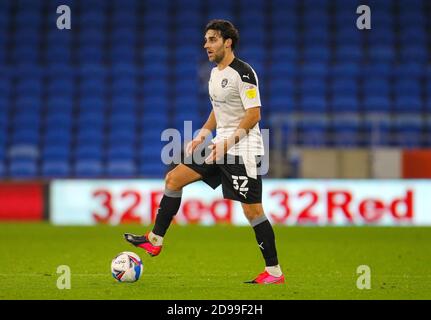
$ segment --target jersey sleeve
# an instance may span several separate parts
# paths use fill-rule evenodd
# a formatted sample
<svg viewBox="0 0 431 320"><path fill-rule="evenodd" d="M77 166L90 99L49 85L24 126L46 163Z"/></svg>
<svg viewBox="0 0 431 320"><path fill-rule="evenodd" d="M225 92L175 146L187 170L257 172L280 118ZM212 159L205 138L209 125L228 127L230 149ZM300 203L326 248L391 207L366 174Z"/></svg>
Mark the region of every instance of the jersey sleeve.
<svg viewBox="0 0 431 320"><path fill-rule="evenodd" d="M257 77L254 71L250 69L250 73L239 74L240 79L239 80L239 92L244 108L246 109L254 107L260 107L261 105L260 96Z"/></svg>

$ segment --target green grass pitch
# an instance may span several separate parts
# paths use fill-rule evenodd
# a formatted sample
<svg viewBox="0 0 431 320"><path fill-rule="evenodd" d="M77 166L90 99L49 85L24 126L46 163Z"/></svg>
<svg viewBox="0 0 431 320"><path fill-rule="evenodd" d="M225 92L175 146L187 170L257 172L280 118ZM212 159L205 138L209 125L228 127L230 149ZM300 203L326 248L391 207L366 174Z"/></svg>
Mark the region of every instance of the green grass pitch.
<svg viewBox="0 0 431 320"><path fill-rule="evenodd" d="M151 258L141 250L130 245L123 240L123 232L143 233L149 227L137 226L56 227L45 223L25 224L7 224L0 224L0 299L215 299L420 299L431 299L431 228L408 227L400 228L360 227L275 227L279 259L286 276L287 284L274 286L256 286L242 283L261 272L264 266L252 229L248 227L218 226L171 226L165 239L164 248L160 256ZM145 269L140 280L134 283L117 283L110 274L110 261L120 251L134 251L142 257ZM56 268L60 265L68 265L71 270L71 290L59 290L56 285L59 275ZM371 270L371 289L359 290L356 285L359 275L356 268L361 265L368 265Z"/></svg>

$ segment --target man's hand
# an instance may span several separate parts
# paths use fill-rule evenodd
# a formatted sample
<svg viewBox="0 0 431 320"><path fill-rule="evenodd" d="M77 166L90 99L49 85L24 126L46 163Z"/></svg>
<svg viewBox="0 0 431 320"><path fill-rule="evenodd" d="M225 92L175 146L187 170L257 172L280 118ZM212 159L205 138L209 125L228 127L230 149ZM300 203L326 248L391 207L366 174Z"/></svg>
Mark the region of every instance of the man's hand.
<svg viewBox="0 0 431 320"><path fill-rule="evenodd" d="M198 145L199 146L205 139L206 138L197 137L188 143L186 147L186 156L188 156L192 154Z"/></svg>
<svg viewBox="0 0 431 320"><path fill-rule="evenodd" d="M212 144L208 147L212 150L211 151L210 155L205 159L205 163L210 164L222 159L228 150L228 142L225 138L225 140L219 142L215 144Z"/></svg>

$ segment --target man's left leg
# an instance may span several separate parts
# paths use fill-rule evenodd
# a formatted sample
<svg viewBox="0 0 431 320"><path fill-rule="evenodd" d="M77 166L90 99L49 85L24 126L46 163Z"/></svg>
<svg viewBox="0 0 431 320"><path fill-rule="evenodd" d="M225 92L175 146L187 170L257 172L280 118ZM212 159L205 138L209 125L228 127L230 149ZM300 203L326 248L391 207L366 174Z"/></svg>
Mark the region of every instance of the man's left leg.
<svg viewBox="0 0 431 320"><path fill-rule="evenodd" d="M261 273L258 277L249 283L267 284L274 283L278 284L284 283L284 276L279 265L278 260L275 241L275 235L271 224L266 217L261 203L251 204L242 203L242 207L245 215L249 221L254 230L257 242L265 261L265 271Z"/></svg>

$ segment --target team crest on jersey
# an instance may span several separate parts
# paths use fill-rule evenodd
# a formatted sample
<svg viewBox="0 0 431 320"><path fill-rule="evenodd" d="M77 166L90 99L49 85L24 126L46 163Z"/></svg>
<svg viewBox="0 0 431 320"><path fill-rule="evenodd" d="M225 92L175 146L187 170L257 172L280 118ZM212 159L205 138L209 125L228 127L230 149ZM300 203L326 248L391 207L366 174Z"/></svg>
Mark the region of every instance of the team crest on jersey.
<svg viewBox="0 0 431 320"><path fill-rule="evenodd" d="M228 79L226 78L224 78L221 83L221 87L224 88L225 88L228 82Z"/></svg>

